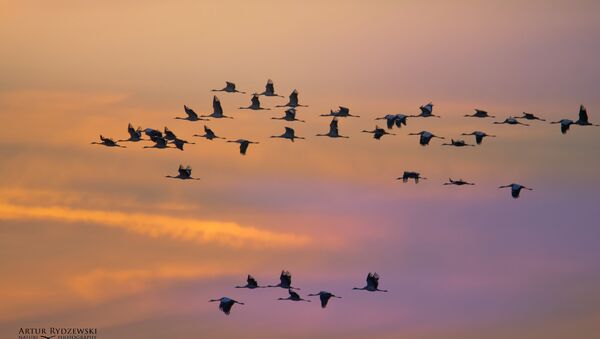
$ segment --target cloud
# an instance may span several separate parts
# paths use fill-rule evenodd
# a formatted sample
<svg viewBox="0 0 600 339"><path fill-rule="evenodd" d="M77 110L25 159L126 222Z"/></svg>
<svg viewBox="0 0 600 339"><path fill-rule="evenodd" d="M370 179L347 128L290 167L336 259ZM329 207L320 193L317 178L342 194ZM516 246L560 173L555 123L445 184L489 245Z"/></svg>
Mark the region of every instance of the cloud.
<svg viewBox="0 0 600 339"><path fill-rule="evenodd" d="M59 220L67 222L77 222L90 223L124 229L131 232L155 238L165 237L169 239L202 243L216 243L220 245L235 247L241 247L246 246L262 248L283 247L298 247L307 245L311 241L308 236L285 233L279 233L247 226L242 226L236 223L228 222L175 217L166 215L138 213L128 213L100 210L78 209L56 206L47 207L18 205L7 203L0 203L0 220L18 220L22 219L41 220Z"/></svg>

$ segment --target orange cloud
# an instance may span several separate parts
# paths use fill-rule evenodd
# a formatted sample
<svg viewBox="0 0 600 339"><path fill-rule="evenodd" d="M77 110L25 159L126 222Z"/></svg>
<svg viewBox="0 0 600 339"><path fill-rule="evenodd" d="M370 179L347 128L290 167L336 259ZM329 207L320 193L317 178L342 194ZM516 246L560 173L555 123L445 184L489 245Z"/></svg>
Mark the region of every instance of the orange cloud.
<svg viewBox="0 0 600 339"><path fill-rule="evenodd" d="M76 209L55 206L51 207L34 207L5 203L0 203L0 220L39 219L59 220L69 222L82 222L121 228L131 232L155 238L164 237L172 239L202 243L217 243L221 245L236 247L244 246L259 247L295 247L307 245L311 240L308 236L285 233L279 233L241 225L231 222L227 222L174 217L165 215L137 213L128 213L98 210Z"/></svg>

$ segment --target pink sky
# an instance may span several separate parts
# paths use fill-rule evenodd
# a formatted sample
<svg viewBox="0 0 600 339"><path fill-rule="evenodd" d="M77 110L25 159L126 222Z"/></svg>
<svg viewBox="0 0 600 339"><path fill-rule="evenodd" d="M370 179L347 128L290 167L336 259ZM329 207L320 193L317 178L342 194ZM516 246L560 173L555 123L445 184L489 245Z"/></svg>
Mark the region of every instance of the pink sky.
<svg viewBox="0 0 600 339"><path fill-rule="evenodd" d="M462 116L482 107L501 119L527 110L550 121L576 117L580 103L587 106L591 122L600 123L597 4L591 1L486 1L447 1L216 2L176 1L141 5L133 1L100 3L23 1L0 3L0 78L0 156L0 329L1 338L15 336L20 326L98 326L102 338L222 337L433 338L587 338L600 330L598 219L600 128L575 126L564 136L556 125L535 121L528 127L491 124L494 119L467 119ZM242 158L235 145L192 137L205 123L176 120L185 104L202 114L210 114L213 91L230 79L242 90L259 92L270 77L282 96L298 88L301 102L311 107L298 109L298 117L307 123L286 123L269 118L284 114L273 106L285 103L287 98L260 98L271 111L252 112L236 109L249 103L249 95L218 93L225 112L235 120L207 122L220 136L258 140ZM169 128L196 145L187 145L185 151L143 149L140 143L116 150L89 144L101 134L125 139L127 122L144 127ZM250 272L263 284L275 284L282 268L290 270L303 295L325 289L342 296L323 310L316 304L275 301L288 293L283 288L253 291L234 289ZM359 131L375 127L375 118L390 113L414 114L430 100L442 119L409 119L407 125L378 141ZM477 129L499 135L474 148L445 148L437 141L424 148L408 133L428 130L452 139ZM333 140L313 136L327 131L329 119L318 116L343 104L362 117L340 119L340 131L351 139ZM378 271L387 294L356 291L369 271ZM245 302L226 317L208 299L229 296ZM178 164L190 164L201 181L183 182L163 178L176 173ZM535 188L516 201L497 187L513 181ZM417 170L430 179L416 185L396 182L404 170ZM308 139L295 142L268 138L281 133L286 125ZM443 187L448 177L474 181L474 187Z"/></svg>

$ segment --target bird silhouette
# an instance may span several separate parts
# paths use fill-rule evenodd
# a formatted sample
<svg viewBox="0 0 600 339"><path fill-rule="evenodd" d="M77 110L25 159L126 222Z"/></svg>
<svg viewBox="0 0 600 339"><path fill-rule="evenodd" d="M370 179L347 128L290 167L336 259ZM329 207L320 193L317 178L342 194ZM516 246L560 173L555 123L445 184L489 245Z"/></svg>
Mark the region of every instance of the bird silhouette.
<svg viewBox="0 0 600 339"><path fill-rule="evenodd" d="M269 285L266 287L279 287L287 289L295 289L300 290L299 288L293 287L291 285L291 281L292 277L290 272L283 269L280 275L280 283L276 285Z"/></svg>
<svg viewBox="0 0 600 339"><path fill-rule="evenodd" d="M178 149L182 151L184 150L184 144L196 144L192 142L189 142L186 140L181 139L177 138L176 138L172 140L172 142L176 147Z"/></svg>
<svg viewBox="0 0 600 339"><path fill-rule="evenodd" d="M494 135L490 135L484 132L479 131L475 131L471 133L463 133L460 135L466 136L470 135L474 135L475 136L476 144L480 145L485 137L497 137Z"/></svg>
<svg viewBox="0 0 600 339"><path fill-rule="evenodd" d="M420 106L421 113L417 115L411 115L411 117L425 117L423 118L430 117L435 117L440 118L440 116L435 115L431 112L433 112L433 106L434 106L431 102L427 104Z"/></svg>
<svg viewBox="0 0 600 339"><path fill-rule="evenodd" d="M177 139L177 137L175 133L171 131L168 127L165 126L164 129L164 138L167 140L172 141L176 139Z"/></svg>
<svg viewBox="0 0 600 339"><path fill-rule="evenodd" d="M420 140L419 141L420 145L425 146L429 145L430 142L432 138L446 139L443 137L437 136L427 131L420 131L422 132L414 133L409 133L409 135L418 135L420 136Z"/></svg>
<svg viewBox="0 0 600 339"><path fill-rule="evenodd" d="M319 116L324 116L343 117L358 117L360 116L350 114L350 109L346 107L340 106L339 105L339 109L336 111L330 110L330 113L326 114L322 114Z"/></svg>
<svg viewBox="0 0 600 339"><path fill-rule="evenodd" d="M375 291L384 292L388 292L388 290L383 290L378 288L379 284L379 275L376 273L368 273L366 280L367 284L365 287L361 288L354 287L353 290L364 290L372 292L377 292Z"/></svg>
<svg viewBox="0 0 600 339"><path fill-rule="evenodd" d="M326 307L330 298L342 298L326 291L320 291L319 293L309 294L306 296L319 296L321 304L321 307L324 308Z"/></svg>
<svg viewBox="0 0 600 339"><path fill-rule="evenodd" d="M489 115L487 111L482 110L478 109L475 109L475 113L474 113L470 115L465 115L465 117L485 118L491 117L489 118L495 118L495 116L493 116Z"/></svg>
<svg viewBox="0 0 600 339"><path fill-rule="evenodd" d="M150 138L154 137L158 137L162 138L163 136L161 131L156 129L148 128L147 128L143 130L146 135Z"/></svg>
<svg viewBox="0 0 600 339"><path fill-rule="evenodd" d="M476 145L468 144L463 140L457 139L458 140L451 139L451 142L449 143L443 143L440 145L445 145L457 147L471 146L475 146Z"/></svg>
<svg viewBox="0 0 600 339"><path fill-rule="evenodd" d="M278 105L275 107L289 107L293 108L298 107L309 107L305 105L300 105L298 99L298 92L295 88L289 96L289 100L287 104L283 105Z"/></svg>
<svg viewBox="0 0 600 339"><path fill-rule="evenodd" d="M502 124L515 125L519 125L530 126L527 124L523 123L519 121L515 118L511 116L510 116L503 121L501 122L496 121L492 123L497 124Z"/></svg>
<svg viewBox="0 0 600 339"><path fill-rule="evenodd" d="M265 91L257 95L272 96L279 97L283 97L283 96L276 94L275 91L273 81L270 79L269 78L265 86Z"/></svg>
<svg viewBox="0 0 600 339"><path fill-rule="evenodd" d="M171 148L173 147L169 147L167 143L168 143L167 139L161 136L152 136L150 140L154 142L154 145L152 146L144 146L144 148L155 148L160 149Z"/></svg>
<svg viewBox="0 0 600 339"><path fill-rule="evenodd" d="M270 119L279 120L283 120L291 122L293 121L306 122L303 120L296 119L296 109L294 108L290 108L285 111L285 115L284 116L279 118L277 117L273 117Z"/></svg>
<svg viewBox="0 0 600 339"><path fill-rule="evenodd" d="M191 176L192 168L188 165L187 167L183 167L183 165L179 165L179 169L178 170L179 174L176 176L172 176L168 175L164 177L171 178L185 180L201 180L198 178L194 178Z"/></svg>
<svg viewBox="0 0 600 339"><path fill-rule="evenodd" d="M252 289L259 288L263 288L266 286L259 286L257 281L252 275L248 274L247 277L247 284L242 286L235 286L235 288L245 288Z"/></svg>
<svg viewBox="0 0 600 339"><path fill-rule="evenodd" d="M562 120L551 122L549 123L554 124L560 124L561 132L562 134L566 134L569 130L571 125L574 124L574 121L569 119L560 119Z"/></svg>
<svg viewBox="0 0 600 339"><path fill-rule="evenodd" d="M137 142L142 140L142 131L141 127L136 128L135 129L131 123L128 124L128 128L127 130L129 134L129 138L127 139L122 140L118 140L118 142Z"/></svg>
<svg viewBox="0 0 600 339"><path fill-rule="evenodd" d="M283 138L291 140L293 143L294 141L294 139L305 139L304 137L300 137L295 135L295 130L289 127L285 127L285 131L283 134L274 136L271 136L271 138Z"/></svg>
<svg viewBox="0 0 600 339"><path fill-rule="evenodd" d="M99 137L101 141L102 142L97 142L95 141L90 143L92 144L96 144L105 146L110 147L126 148L126 146L119 145L118 143L111 138L103 137L101 134Z"/></svg>
<svg viewBox="0 0 600 339"><path fill-rule="evenodd" d="M449 182L444 183L443 185L454 185L458 186L467 185L474 185L476 184L465 181L461 179L457 180L452 180L454 179L449 178Z"/></svg>
<svg viewBox="0 0 600 339"><path fill-rule="evenodd" d="M546 121L547 120L538 117L531 113L522 112L523 115L519 117L516 117L516 119L534 120Z"/></svg>
<svg viewBox="0 0 600 339"><path fill-rule="evenodd" d="M318 134L315 136L327 136L331 138L348 138L350 137L346 136L339 135L338 125L338 121L336 117L334 117L330 123L330 125L329 132L325 134Z"/></svg>
<svg viewBox="0 0 600 339"><path fill-rule="evenodd" d="M577 119L574 123L574 124L582 126L600 126L600 125L590 123L586 108L582 105L580 105L578 121Z"/></svg>
<svg viewBox="0 0 600 339"><path fill-rule="evenodd" d="M392 129L395 124L399 129L402 125L406 126L407 122L407 117L409 116L402 114L387 114L387 115L374 119L377 120L386 120L386 124L388 129Z"/></svg>
<svg viewBox="0 0 600 339"><path fill-rule="evenodd" d="M214 89L211 91L218 92L239 93L245 94L246 92L237 91L235 83L227 81L226 80L226 85L224 88L220 89Z"/></svg>
<svg viewBox="0 0 600 339"><path fill-rule="evenodd" d="M255 142L244 139L239 139L235 140L229 140L226 142L233 143L237 143L241 146L239 146L241 156L242 155L246 155L247 150L250 144L259 144L259 142Z"/></svg>
<svg viewBox="0 0 600 339"><path fill-rule="evenodd" d="M402 177L398 177L397 180L402 180L403 183L407 183L409 179L414 179L415 184L418 184L420 179L424 180L428 179L426 178L421 176L421 174L417 172L411 171L404 171Z"/></svg>
<svg viewBox="0 0 600 339"><path fill-rule="evenodd" d="M524 189L532 191L534 189L526 187L522 185L514 183L507 185L499 186L499 189L503 188L507 188L510 187L511 189L511 194L514 199L515 199L519 198L521 190Z"/></svg>
<svg viewBox="0 0 600 339"><path fill-rule="evenodd" d="M270 108L263 108L260 106L260 102L259 98L257 94L253 94L252 98L251 99L251 105L247 107L239 107L239 109L243 109L260 110L270 110Z"/></svg>
<svg viewBox="0 0 600 339"><path fill-rule="evenodd" d="M312 302L309 300L301 298L299 294L291 289L288 289L289 296L286 298L279 298L276 300L284 300L299 301Z"/></svg>
<svg viewBox="0 0 600 339"><path fill-rule="evenodd" d="M211 302L219 302L219 310L221 310L224 314L229 315L232 308L234 304L237 304L244 305L244 303L236 301L236 300L226 297L222 297L218 299L212 299L208 301Z"/></svg>
<svg viewBox="0 0 600 339"><path fill-rule="evenodd" d="M370 131L366 130L362 130L362 132L367 133L372 133L374 138L378 140L379 140L385 135L395 135L395 134L387 132L386 130L377 126L376 126L374 130Z"/></svg>
<svg viewBox="0 0 600 339"><path fill-rule="evenodd" d="M175 119L193 121L206 121L209 119L203 119L200 117L198 115L194 110L185 105L184 106L184 112L185 112L187 116L185 117L175 117Z"/></svg>
<svg viewBox="0 0 600 339"><path fill-rule="evenodd" d="M194 134L193 136L197 137L201 137L205 138L209 140L218 139L224 139L226 138L219 137L209 128L205 125L204 126L204 130L205 134L204 135Z"/></svg>
<svg viewBox="0 0 600 339"><path fill-rule="evenodd" d="M223 113L223 109L220 102L219 98L215 95L213 98L213 113L209 115L204 115L201 117L220 118L224 118L233 119L232 117L224 115Z"/></svg>

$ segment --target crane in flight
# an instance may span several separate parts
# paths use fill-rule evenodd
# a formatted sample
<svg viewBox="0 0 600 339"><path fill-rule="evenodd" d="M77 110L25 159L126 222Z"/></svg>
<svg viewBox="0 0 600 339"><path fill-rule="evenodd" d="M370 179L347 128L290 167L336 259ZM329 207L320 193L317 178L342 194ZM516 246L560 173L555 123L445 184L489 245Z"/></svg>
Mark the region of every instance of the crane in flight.
<svg viewBox="0 0 600 339"><path fill-rule="evenodd" d="M295 121L304 122L306 121L302 120L296 119L296 109L294 108L290 108L285 111L285 115L282 117L276 118L278 117L273 117L270 119L279 120L284 120L290 122Z"/></svg>
<svg viewBox="0 0 600 339"><path fill-rule="evenodd" d="M259 144L259 142L250 141L245 139L238 139L236 140L229 140L226 142L231 143L238 143L239 145L240 154L242 155L246 155L246 153L250 144Z"/></svg>
<svg viewBox="0 0 600 339"><path fill-rule="evenodd" d="M179 165L178 173L180 173L176 176L172 176L168 175L164 177L185 180L200 180L199 178L195 178L191 177L192 169L189 165L187 167L183 167L183 165Z"/></svg>
<svg viewBox="0 0 600 339"><path fill-rule="evenodd" d="M395 135L395 134L387 132L386 130L376 125L375 129L371 131L366 130L362 130L362 132L367 133L372 133L374 138L374 139L379 140L385 135Z"/></svg>
<svg viewBox="0 0 600 339"><path fill-rule="evenodd" d="M332 138L350 138L347 136L343 136L339 134L338 125L338 121L336 117L334 117L330 123L329 127L329 132L325 134L318 134L315 136L326 136Z"/></svg>
<svg viewBox="0 0 600 339"><path fill-rule="evenodd" d="M111 138L103 137L102 135L98 136L100 137L101 142L97 142L95 141L90 143L92 144L96 144L105 146L109 147L113 147L126 148L126 146L119 145L118 143Z"/></svg>
<svg viewBox="0 0 600 339"><path fill-rule="evenodd" d="M243 288L254 289L259 288L263 288L266 286L259 286L257 281L252 275L248 274L247 277L247 281L246 285L240 286L235 286L235 288Z"/></svg>
<svg viewBox="0 0 600 339"><path fill-rule="evenodd" d="M193 121L206 121L209 119L203 119L200 117L198 115L194 110L185 105L184 106L184 112L185 112L187 116L185 117L175 117L175 119Z"/></svg>
<svg viewBox="0 0 600 339"><path fill-rule="evenodd" d="M216 92L221 92L236 93L240 93L245 94L246 92L237 91L235 83L227 81L226 80L226 85L224 88L220 89L214 89L211 91Z"/></svg>
<svg viewBox="0 0 600 339"><path fill-rule="evenodd" d="M209 140L218 139L225 139L225 138L217 136L210 128L205 125L204 126L204 130L205 134L204 135L194 134L193 136L197 137L201 137L205 138Z"/></svg>
<svg viewBox="0 0 600 339"><path fill-rule="evenodd" d="M418 172L410 171L404 171L403 175L402 176L397 178L397 180L402 180L403 183L407 183L409 179L413 179L416 185L417 184L418 184L420 179L424 180L428 179L427 178L420 176L422 175Z"/></svg>
<svg viewBox="0 0 600 339"><path fill-rule="evenodd" d="M470 115L465 115L465 117L486 118L495 118L495 116L491 116L487 111L481 110L476 108L474 113Z"/></svg>
<svg viewBox="0 0 600 339"><path fill-rule="evenodd" d="M499 186L499 189L504 188L511 188L511 194L514 199L515 199L519 198L521 190L524 189L532 191L534 189L526 187L522 185L514 183L507 185Z"/></svg>
<svg viewBox="0 0 600 339"><path fill-rule="evenodd" d="M450 180L442 185L454 185L458 186L467 185L474 185L476 184L465 181L462 179L454 180L450 178L448 179Z"/></svg>
<svg viewBox="0 0 600 339"><path fill-rule="evenodd" d="M262 110L270 110L270 108L264 108L260 106L260 102L259 98L257 94L253 94L252 98L251 99L251 105L247 107L239 107L239 109Z"/></svg>
<svg viewBox="0 0 600 339"><path fill-rule="evenodd" d="M480 145L485 137L497 137L494 135L490 135L484 132L479 131L475 131L471 133L463 133L460 135L466 136L470 135L474 135L475 136L476 144Z"/></svg>
<svg viewBox="0 0 600 339"><path fill-rule="evenodd" d="M293 143L295 139L305 139L304 137L300 137L295 135L295 130L289 127L285 127L285 130L283 134L274 136L271 136L271 138L282 138L291 140Z"/></svg>
<svg viewBox="0 0 600 339"><path fill-rule="evenodd" d="M409 135L419 135L420 137L419 142L421 146L428 146L432 138L446 139L443 137L437 136L427 131L420 131L422 132L414 133L409 133Z"/></svg>
<svg viewBox="0 0 600 339"><path fill-rule="evenodd" d="M309 300L301 298L299 294L291 289L288 289L289 296L286 298L278 298L278 300L283 300L300 301L311 302L311 300Z"/></svg>
<svg viewBox="0 0 600 339"><path fill-rule="evenodd" d="M325 291L320 291L319 293L309 294L306 296L319 296L321 304L321 307L324 308L326 307L328 303L331 298L342 298L339 296L337 296L329 292Z"/></svg>
<svg viewBox="0 0 600 339"><path fill-rule="evenodd" d="M257 95L271 96L280 97L284 97L275 93L274 84L272 80L270 79L269 78L265 86L265 91Z"/></svg>
<svg viewBox="0 0 600 339"><path fill-rule="evenodd" d="M324 116L343 117L361 117L359 116L350 114L350 109L346 107L340 106L339 105L339 109L336 111L330 110L330 113L326 114L322 114L319 116Z"/></svg>
<svg viewBox="0 0 600 339"><path fill-rule="evenodd" d="M377 292L375 291L382 292L388 292L388 290L383 290L378 288L379 284L379 275L376 273L371 273L369 272L366 279L367 284L365 287L361 288L354 287L353 290L364 290L372 292Z"/></svg>
<svg viewBox="0 0 600 339"><path fill-rule="evenodd" d="M209 300L209 302L219 302L219 310L221 310L225 315L229 315L232 308L234 304L237 304L244 305L244 303L235 300L227 297L221 297L223 298Z"/></svg>
<svg viewBox="0 0 600 339"><path fill-rule="evenodd" d="M287 104L283 105L278 105L275 107L288 107L292 108L299 107L307 107L309 106L299 104L298 96L298 92L295 88L289 96L289 100Z"/></svg>

